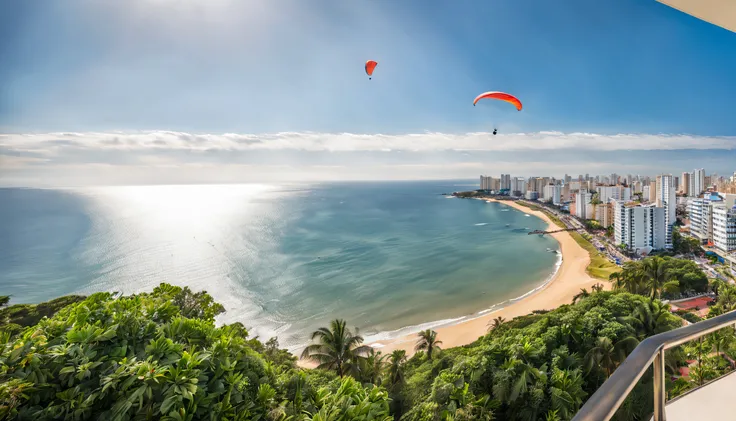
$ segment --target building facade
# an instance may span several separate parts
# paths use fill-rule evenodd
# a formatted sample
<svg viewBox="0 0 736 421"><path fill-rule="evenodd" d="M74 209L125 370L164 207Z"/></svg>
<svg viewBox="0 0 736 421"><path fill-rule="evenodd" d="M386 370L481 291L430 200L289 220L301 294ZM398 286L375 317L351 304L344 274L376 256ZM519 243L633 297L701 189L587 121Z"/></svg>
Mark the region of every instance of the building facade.
<svg viewBox="0 0 736 421"><path fill-rule="evenodd" d="M712 205L712 226L713 224L712 234L714 246L720 250L726 252L736 251L736 206L728 206L724 204Z"/></svg>
<svg viewBox="0 0 736 421"><path fill-rule="evenodd" d="M684 195L689 196L690 188L689 190L690 184L690 173L687 172L683 172L681 178L680 189L680 193Z"/></svg>
<svg viewBox="0 0 736 421"><path fill-rule="evenodd" d="M666 247L665 209L651 205L628 205L621 201L615 201L613 210L614 216L614 241L616 245L623 245L640 254L647 254L655 249L662 249Z"/></svg>
<svg viewBox="0 0 736 421"><path fill-rule="evenodd" d="M613 202L606 202L595 206L595 219L603 228L607 228L614 224L613 215Z"/></svg>
<svg viewBox="0 0 736 421"><path fill-rule="evenodd" d="M593 219L593 208L591 204L592 194L585 190L580 190L580 192L575 195L575 216L581 219Z"/></svg>
<svg viewBox="0 0 736 421"><path fill-rule="evenodd" d="M503 189L508 189L512 191L513 191L511 179L511 175L509 174L501 174L500 183L500 188Z"/></svg>
<svg viewBox="0 0 736 421"><path fill-rule="evenodd" d="M656 177L656 194L655 203L657 207L665 208L666 240L665 248L672 248L672 233L673 227L676 221L676 192L675 190L673 176L663 174Z"/></svg>
<svg viewBox="0 0 736 421"><path fill-rule="evenodd" d="M562 186L558 185L548 185L544 187L544 200L558 206L561 204Z"/></svg>

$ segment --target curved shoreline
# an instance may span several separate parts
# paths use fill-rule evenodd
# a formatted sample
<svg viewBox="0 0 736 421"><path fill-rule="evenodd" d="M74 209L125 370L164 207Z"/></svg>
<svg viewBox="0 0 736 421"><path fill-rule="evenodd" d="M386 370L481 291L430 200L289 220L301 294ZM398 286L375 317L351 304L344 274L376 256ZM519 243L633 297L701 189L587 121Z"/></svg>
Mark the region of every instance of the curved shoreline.
<svg viewBox="0 0 736 421"><path fill-rule="evenodd" d="M519 297L517 301L510 300L493 305L487 309L473 315L452 319L434 326L444 348L455 347L469 344L486 334L488 324L494 317L502 317L508 320L520 316L528 314L535 310L550 310L571 302L573 296L583 288L589 289L593 285L600 282L587 274L586 269L590 261L589 253L578 244L567 231L549 234L559 242L562 262L548 281L529 292ZM396 349L404 349L409 356L413 355L416 341L416 331L391 339L374 341L366 343L386 354ZM558 228L545 213L527 208L510 201L500 201L492 199L482 199L486 201L500 203L522 212L539 218L546 222L550 231ZM307 361L299 360L300 366L309 367L314 366ZM421 326L431 325L435 321L415 326L421 330Z"/></svg>

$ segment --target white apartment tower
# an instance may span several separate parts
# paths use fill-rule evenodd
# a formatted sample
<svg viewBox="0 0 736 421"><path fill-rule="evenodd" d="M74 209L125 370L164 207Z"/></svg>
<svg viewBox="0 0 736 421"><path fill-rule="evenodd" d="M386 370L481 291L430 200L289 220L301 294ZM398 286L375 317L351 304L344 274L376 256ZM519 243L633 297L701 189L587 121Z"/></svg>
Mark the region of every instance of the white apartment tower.
<svg viewBox="0 0 736 421"><path fill-rule="evenodd" d="M555 205L561 205L561 200L562 186L558 185L550 185L552 184L544 186L544 194L543 196L545 200L554 204Z"/></svg>
<svg viewBox="0 0 736 421"><path fill-rule="evenodd" d="M722 251L727 252L731 252L736 250L736 206L730 207L724 204L712 205L712 230L713 242L715 246Z"/></svg>
<svg viewBox="0 0 736 421"><path fill-rule="evenodd" d="M703 168L694 170L690 175L689 192L691 197L698 197L705 189L705 172Z"/></svg>
<svg viewBox="0 0 736 421"><path fill-rule="evenodd" d="M500 187L502 189L509 189L513 191L511 180L511 175L509 174L501 174Z"/></svg>
<svg viewBox="0 0 736 421"><path fill-rule="evenodd" d="M617 245L623 244L632 249L638 253L648 253L655 249L661 249L666 247L665 209L651 205L642 205L628 206L622 201L614 201L614 240Z"/></svg>
<svg viewBox="0 0 736 421"><path fill-rule="evenodd" d="M591 202L592 198L592 194L585 190L580 190L580 192L576 194L575 207L575 215L579 218L584 220L593 218L593 214Z"/></svg>
<svg viewBox="0 0 736 421"><path fill-rule="evenodd" d="M676 220L676 194L674 186L673 175L658 175L656 179L656 197L654 201L657 207L665 208L666 241L665 248L672 248L672 230Z"/></svg>

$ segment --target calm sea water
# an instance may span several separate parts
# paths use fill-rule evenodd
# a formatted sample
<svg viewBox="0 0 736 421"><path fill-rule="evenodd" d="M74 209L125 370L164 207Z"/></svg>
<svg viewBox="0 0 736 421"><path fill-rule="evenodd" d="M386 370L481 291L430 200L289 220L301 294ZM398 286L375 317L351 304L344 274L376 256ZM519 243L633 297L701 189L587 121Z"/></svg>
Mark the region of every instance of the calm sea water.
<svg viewBox="0 0 736 421"><path fill-rule="evenodd" d="M241 321L263 339L277 334L283 346L297 349L313 329L339 316L360 329L370 340L395 336L460 319L520 296L541 285L556 269L558 244L552 239L526 235L527 231L545 227L542 221L498 204L448 198L440 194L470 188L458 182L394 182L278 186L272 185L219 185L116 187L54 190L0 188L0 295L10 294L14 303L38 302L66 294L105 291L135 292L149 290L162 281L208 291L228 309L222 322Z"/></svg>

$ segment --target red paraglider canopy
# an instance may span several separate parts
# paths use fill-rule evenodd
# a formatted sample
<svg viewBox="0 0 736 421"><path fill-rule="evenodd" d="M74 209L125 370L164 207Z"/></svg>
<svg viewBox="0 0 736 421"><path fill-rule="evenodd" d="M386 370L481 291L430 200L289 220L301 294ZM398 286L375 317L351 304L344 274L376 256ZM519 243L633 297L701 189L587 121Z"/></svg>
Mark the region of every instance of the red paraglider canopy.
<svg viewBox="0 0 736 421"><path fill-rule="evenodd" d="M376 61L372 60L368 60L365 65L365 71L368 76L372 76L374 70L378 63Z"/></svg>
<svg viewBox="0 0 736 421"><path fill-rule="evenodd" d="M474 107L478 101L485 98L495 99L500 100L511 103L516 107L518 111L522 111L522 105L519 99L512 95L506 93L493 91L489 91L479 95L474 99L473 103Z"/></svg>

